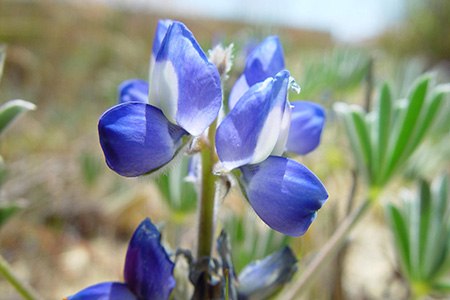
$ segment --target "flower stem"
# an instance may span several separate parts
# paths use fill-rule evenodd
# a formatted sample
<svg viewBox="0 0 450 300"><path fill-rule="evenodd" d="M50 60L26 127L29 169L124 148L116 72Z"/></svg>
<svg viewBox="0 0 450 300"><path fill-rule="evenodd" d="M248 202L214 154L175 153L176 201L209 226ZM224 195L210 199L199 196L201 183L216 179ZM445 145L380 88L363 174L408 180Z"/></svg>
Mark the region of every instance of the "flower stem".
<svg viewBox="0 0 450 300"><path fill-rule="evenodd" d="M197 259L204 257L208 257L211 255L215 225L214 215L215 201L215 177L213 174L213 168L217 159L215 151L215 141L216 121L214 121L209 128L208 135L208 144L201 152L202 174L199 203L199 221L198 240Z"/></svg>
<svg viewBox="0 0 450 300"><path fill-rule="evenodd" d="M335 256L353 227L369 209L373 205L374 201L377 197L377 190L373 189L369 192L368 198L356 209L351 213L343 221L320 251L306 267L298 279L292 285L287 287L285 293L279 299L286 300L297 299L299 292L305 290L311 283L320 273L320 269Z"/></svg>
<svg viewBox="0 0 450 300"><path fill-rule="evenodd" d="M10 266L6 260L4 259L2 255L0 255L0 272L4 277L17 291L23 298L23 299L30 300L41 300L42 298L28 285L20 280L13 272Z"/></svg>

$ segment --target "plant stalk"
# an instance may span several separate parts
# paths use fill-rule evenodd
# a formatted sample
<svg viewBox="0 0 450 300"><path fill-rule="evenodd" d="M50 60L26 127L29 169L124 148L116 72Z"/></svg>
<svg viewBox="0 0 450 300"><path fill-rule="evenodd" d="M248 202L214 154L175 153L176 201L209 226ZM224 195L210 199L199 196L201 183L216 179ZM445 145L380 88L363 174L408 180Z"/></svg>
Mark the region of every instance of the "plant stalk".
<svg viewBox="0 0 450 300"><path fill-rule="evenodd" d="M8 262L4 258L1 254L0 257L0 272L3 276L16 290L22 297L23 299L30 300L43 300L32 287L27 284L23 282L14 274L12 269Z"/></svg>
<svg viewBox="0 0 450 300"><path fill-rule="evenodd" d="M306 267L298 279L291 285L286 288L286 292L281 295L280 299L285 300L289 300L298 299L298 293L303 290L303 292L320 273L321 268L335 256L353 227L369 209L375 201L374 200L376 197L374 192L370 192L368 199L350 214L343 221L320 251Z"/></svg>
<svg viewBox="0 0 450 300"><path fill-rule="evenodd" d="M215 148L215 136L217 121L214 121L209 128L208 135L207 146L202 148L201 154L202 172L199 205L199 219L197 258L210 257L212 250L215 226L214 212L215 206L215 177L213 174L213 169L217 159Z"/></svg>

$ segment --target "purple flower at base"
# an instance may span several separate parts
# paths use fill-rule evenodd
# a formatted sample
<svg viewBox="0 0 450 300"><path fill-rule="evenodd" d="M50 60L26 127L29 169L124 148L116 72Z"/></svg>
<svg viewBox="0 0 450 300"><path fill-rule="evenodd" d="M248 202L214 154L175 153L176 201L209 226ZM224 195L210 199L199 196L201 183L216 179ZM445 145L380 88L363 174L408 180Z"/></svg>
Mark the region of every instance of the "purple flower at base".
<svg viewBox="0 0 450 300"><path fill-rule="evenodd" d="M170 259L160 242L161 236L154 224L147 218L139 225L130 241L126 257L124 272L125 282L106 282L97 284L89 287L65 299L69 300L161 300L168 299L172 290L175 286L175 280L173 276L174 263Z"/></svg>
<svg viewBox="0 0 450 300"><path fill-rule="evenodd" d="M168 164L181 149L183 145L182 138L186 136L199 136L204 132L217 116L221 106L222 94L219 74L216 67L209 61L192 34L183 23L169 20L159 21L154 43L151 62L150 86L141 80L129 80L122 83L119 88L119 104L106 111L100 118L98 126L100 142L107 163L110 168L122 176L133 177L147 174L155 171Z"/></svg>

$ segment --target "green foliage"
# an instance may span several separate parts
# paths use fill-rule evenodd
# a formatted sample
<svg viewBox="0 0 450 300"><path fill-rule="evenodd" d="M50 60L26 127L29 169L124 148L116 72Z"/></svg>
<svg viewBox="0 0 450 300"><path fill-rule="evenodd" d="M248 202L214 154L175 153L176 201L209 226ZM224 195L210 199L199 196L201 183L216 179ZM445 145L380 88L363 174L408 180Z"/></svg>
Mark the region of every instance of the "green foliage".
<svg viewBox="0 0 450 300"><path fill-rule="evenodd" d="M82 177L84 181L87 186L92 186L96 183L98 178L100 177L102 169L102 165L99 161L97 157L89 153L85 152L80 155L79 160Z"/></svg>
<svg viewBox="0 0 450 300"><path fill-rule="evenodd" d="M404 198L401 206L389 204L387 208L388 217L395 242L396 251L403 276L407 279L415 295L422 296L437 293L445 293L449 291L450 282L445 277L450 274L450 210L448 190L448 178L444 176L436 181L433 189L427 181L421 181L419 185L419 192L414 197L410 195Z"/></svg>
<svg viewBox="0 0 450 300"><path fill-rule="evenodd" d="M346 92L358 86L368 73L370 66L370 57L365 53L355 49L336 49L327 55L321 54L320 59L316 59L304 58L305 65L302 71L302 76L298 81L302 89L301 96L304 99L309 99L318 95L340 93Z"/></svg>
<svg viewBox="0 0 450 300"><path fill-rule="evenodd" d="M5 53L6 51L4 46L0 45L0 81L1 79L3 74L3 70L5 58Z"/></svg>
<svg viewBox="0 0 450 300"><path fill-rule="evenodd" d="M383 187L408 160L422 142L443 108L448 107L443 105L446 96L450 91L447 85L432 86L431 79L427 76L423 76L414 83L407 98L396 101L392 100L392 93L389 85L384 84L379 91L378 105L374 111L366 113L358 106L352 106L340 103L336 105L336 109L343 119L350 142L357 166L366 176L370 185Z"/></svg>
<svg viewBox="0 0 450 300"><path fill-rule="evenodd" d="M264 230L265 228L261 226L261 222L253 211L250 211L250 208L246 207L247 211L240 215L234 214L224 221L224 226L225 230L228 234L230 240L233 247L233 253L238 253L238 255L233 256L233 260L236 270L240 270L245 266L255 260L261 259L280 249L288 244L290 238L273 230Z"/></svg>
<svg viewBox="0 0 450 300"><path fill-rule="evenodd" d="M5 203L0 206L0 227L4 225L8 219L18 212L21 208L21 206L17 204L13 203Z"/></svg>
<svg viewBox="0 0 450 300"><path fill-rule="evenodd" d="M185 213L191 212L195 209L197 201L197 194L195 189L193 183L186 180L189 168L189 157L186 156L182 158L178 165L171 168L168 172L161 175L156 181L157 185L162 193L166 202L174 212Z"/></svg>
<svg viewBox="0 0 450 300"><path fill-rule="evenodd" d="M3 133L6 128L18 117L23 113L27 111L35 109L35 105L30 102L22 100L11 100L0 106L0 134Z"/></svg>

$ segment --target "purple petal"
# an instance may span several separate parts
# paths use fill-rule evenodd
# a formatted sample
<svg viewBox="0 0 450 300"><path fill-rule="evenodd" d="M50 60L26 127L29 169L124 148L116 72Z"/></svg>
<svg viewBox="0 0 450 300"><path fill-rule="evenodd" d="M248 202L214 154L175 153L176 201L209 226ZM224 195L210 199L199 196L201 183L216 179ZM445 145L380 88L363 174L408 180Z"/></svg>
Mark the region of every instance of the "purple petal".
<svg viewBox="0 0 450 300"><path fill-rule="evenodd" d="M239 285L238 289L239 295L239 299L267 299L276 292L286 283L290 280L295 273L297 269L296 265L297 261L292 251L289 247L286 247L270 255L261 260L252 263L246 266L239 275Z"/></svg>
<svg viewBox="0 0 450 300"><path fill-rule="evenodd" d="M98 126L100 141L108 166L120 175L130 177L139 176L153 171L165 165L172 159L179 149L181 142L181 138L186 132L179 127L170 123L165 117L159 109L147 104L135 102L130 102L114 106L103 114L100 118Z"/></svg>
<svg viewBox="0 0 450 300"><path fill-rule="evenodd" d="M148 103L148 95L149 89L148 82L140 79L132 79L122 82L119 86L119 96L118 103L135 102Z"/></svg>
<svg viewBox="0 0 450 300"><path fill-rule="evenodd" d="M169 258L166 252L160 243L161 235L155 226L151 222L147 217L139 226L136 230L129 244L126 259L124 273L125 280L132 291L136 294L139 299L156 299L161 300L168 299L171 292L175 285L175 280L173 276L174 263Z"/></svg>
<svg viewBox="0 0 450 300"><path fill-rule="evenodd" d="M104 282L89 287L73 295L66 298L66 300L138 300L138 298L129 290L127 285L122 283L114 282Z"/></svg>
<svg viewBox="0 0 450 300"><path fill-rule="evenodd" d="M152 50L152 54L155 58L160 48L163 40L167 32L169 27L175 22L169 19L164 19L166 20L159 20L157 24L155 35L153 42Z"/></svg>
<svg viewBox="0 0 450 300"><path fill-rule="evenodd" d="M243 74L232 89L230 93L229 106L231 110L248 88L256 83L263 81L269 77L274 77L279 72L285 68L284 57L282 46L277 36L269 36L262 42L251 52L246 61L246 65ZM242 78L246 79L244 83ZM244 89L246 85L247 89Z"/></svg>
<svg viewBox="0 0 450 300"><path fill-rule="evenodd" d="M316 216L316 211L321 208L328 197L327 191L321 182L311 171L301 164L295 161L283 157L271 156L260 164L252 165L248 165L241 167L246 193L249 201L255 211L268 226L284 234L292 236L299 236L304 234Z"/></svg>
<svg viewBox="0 0 450 300"><path fill-rule="evenodd" d="M293 106L287 146L287 151L297 153L295 154L304 155L314 150L319 145L323 128L325 123L325 110L319 105L314 103L303 101L297 101L292 103Z"/></svg>
<svg viewBox="0 0 450 300"><path fill-rule="evenodd" d="M169 28L158 52L151 76L150 83L150 103L163 111L168 120L179 125L192 135L198 136L216 119L222 103L222 97L220 77L216 67L209 61L192 34L182 23L174 22Z"/></svg>
<svg viewBox="0 0 450 300"><path fill-rule="evenodd" d="M230 113L225 118L217 129L216 138L216 146L219 158L224 168L228 170L250 163L257 163L267 158L272 152L276 146L282 132L283 118L287 105L287 92L289 80L289 71L282 71L274 78L269 78L264 82L256 84L248 90Z"/></svg>

